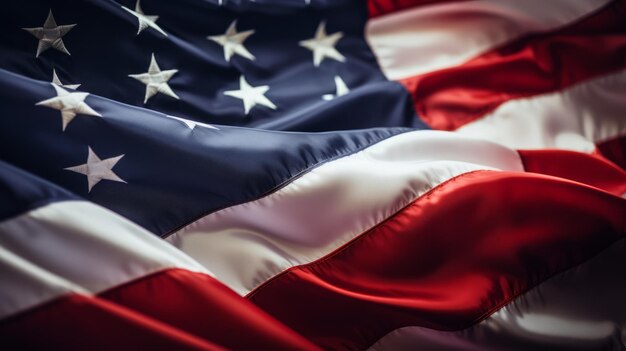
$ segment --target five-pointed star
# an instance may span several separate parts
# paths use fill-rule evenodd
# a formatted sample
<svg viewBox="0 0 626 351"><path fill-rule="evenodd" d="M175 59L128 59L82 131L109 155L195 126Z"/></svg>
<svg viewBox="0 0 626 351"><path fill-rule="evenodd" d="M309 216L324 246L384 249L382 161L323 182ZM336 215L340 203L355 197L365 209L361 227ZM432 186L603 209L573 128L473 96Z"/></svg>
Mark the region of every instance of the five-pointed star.
<svg viewBox="0 0 626 351"><path fill-rule="evenodd" d="M108 180L126 183L126 182L115 174L112 169L121 158L124 157L124 154L103 160L100 159L91 148L92 147L88 146L88 155L87 162L84 164L65 168L63 169L86 175L88 180L88 192L90 192L94 186L102 180Z"/></svg>
<svg viewBox="0 0 626 351"><path fill-rule="evenodd" d="M325 100L331 100L337 97L339 97L348 94L350 91L346 84L345 83L341 78L340 76L335 76L334 79L336 87L336 94L326 94L321 97Z"/></svg>
<svg viewBox="0 0 626 351"><path fill-rule="evenodd" d="M321 21L317 28L315 37L307 40L300 41L298 45L305 47L313 52L313 59L315 67L319 66L323 59L327 57L341 62L345 62L345 58L335 47L336 43L343 37L343 32L337 32L327 36L325 27L326 23L325 21Z"/></svg>
<svg viewBox="0 0 626 351"><path fill-rule="evenodd" d="M240 89L238 90L225 91L224 94L225 95L237 98L243 100L245 114L248 114L251 108L258 104L268 107L272 109L276 109L276 107L264 94L269 90L269 86L266 85L254 87L249 84L242 75L240 78Z"/></svg>
<svg viewBox="0 0 626 351"><path fill-rule="evenodd" d="M214 41L223 47L225 60L229 62L231 57L235 54L237 54L250 60L255 60L255 58L245 47L243 43L250 35L254 34L255 30L248 30L238 33L236 28L237 20L234 20L229 26L224 35L212 36L208 36L207 39Z"/></svg>
<svg viewBox="0 0 626 351"><path fill-rule="evenodd" d="M61 87L62 87L75 90L75 89L79 88L81 84L63 84L58 77L54 68L53 67L53 72L52 83Z"/></svg>
<svg viewBox="0 0 626 351"><path fill-rule="evenodd" d="M70 55L61 38L68 33L76 24L64 25L57 26L51 10L50 10L47 18L43 26L44 27L30 28L22 28L30 33L34 36L39 39L36 56L37 57L42 53L51 47L52 47L68 55Z"/></svg>
<svg viewBox="0 0 626 351"><path fill-rule="evenodd" d="M156 30L165 36L169 35L163 30L155 23L159 17L154 15L145 15L143 11L140 6L140 0L137 0L134 11L124 6L121 6L122 8L136 17L138 21L138 27L137 36L146 28L150 27Z"/></svg>
<svg viewBox="0 0 626 351"><path fill-rule="evenodd" d="M180 99L172 90L167 83L178 70L174 69L161 71L155 59L154 52L151 57L151 61L148 70L148 72L139 74L132 74L128 76L138 80L146 85L146 90L144 104L153 96L160 92L177 99Z"/></svg>
<svg viewBox="0 0 626 351"><path fill-rule="evenodd" d="M56 92L57 96L52 98L41 101L36 103L37 106L44 106L55 109L60 110L62 117L62 130L64 131L69 123L72 121L77 114L103 117L84 102L85 98L90 94L83 92L69 92L60 86L52 83L52 85Z"/></svg>

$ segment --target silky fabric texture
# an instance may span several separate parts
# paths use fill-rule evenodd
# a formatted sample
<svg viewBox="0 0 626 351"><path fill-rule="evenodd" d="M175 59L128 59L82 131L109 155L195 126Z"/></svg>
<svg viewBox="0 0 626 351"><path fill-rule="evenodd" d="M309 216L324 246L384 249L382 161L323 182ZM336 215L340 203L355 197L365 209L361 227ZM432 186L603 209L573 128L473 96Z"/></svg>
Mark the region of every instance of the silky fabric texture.
<svg viewBox="0 0 626 351"><path fill-rule="evenodd" d="M495 351L512 351L535 350L539 351L604 350L620 350L624 348L624 337L626 333L626 304L622 298L626 293L626 239L621 239L591 259L562 273L555 275L534 288L518 297L486 319L466 329L451 332L417 327L407 327L396 330L387 335L370 347L369 351L389 350L400 351L414 350L416 345L425 350L434 351L466 351L484 349Z"/></svg>
<svg viewBox="0 0 626 351"><path fill-rule="evenodd" d="M306 350L318 350L314 345L246 300L239 296L221 282L206 275L181 269L171 269L110 290L99 295L101 298L132 309L174 327L222 346L228 349ZM147 300L145 296L155 296Z"/></svg>
<svg viewBox="0 0 626 351"><path fill-rule="evenodd" d="M165 348L180 350L225 350L217 345L202 340L182 331L178 330L102 299L83 295L73 294L35 309L26 315L21 315L0 323L0 333L3 337L3 347L17 347L21 350L40 350L44 348L83 351L87 344L91 350L106 350L127 348L132 349L150 348L154 349ZM101 338L104 332L115 335L115 337ZM67 330L74 330L71 338L66 335ZM99 340L95 344L92 340Z"/></svg>
<svg viewBox="0 0 626 351"><path fill-rule="evenodd" d="M366 348L392 330L406 326L419 326L442 330L464 329L480 321L513 299L551 276L585 261L626 235L623 216L626 211L626 200L606 192L574 182L536 174L482 171L462 175L445 183L426 194L385 222L319 261L291 269L253 291L248 298L298 332L324 348ZM331 312L336 318L323 324L313 322ZM314 307L301 301L319 301Z"/></svg>
<svg viewBox="0 0 626 351"><path fill-rule="evenodd" d="M242 295L289 267L310 262L320 258L383 221L408 204L434 187L457 175L477 170L492 169L514 171L524 171L518 152L497 144L477 139L461 137L449 132L433 131L416 131L391 137L354 154L321 165L289 183L279 190L260 199L221 210L199 219L166 239L197 260L216 275L218 279Z"/></svg>
<svg viewBox="0 0 626 351"><path fill-rule="evenodd" d="M625 68L626 54L624 47L626 43L626 25L623 19L626 14L626 2L614 1L597 13L592 14L578 22L561 30L539 36L528 36L482 54L458 66L403 79L401 81L412 94L416 110L421 119L434 129L454 130L479 118L510 99L523 97L555 91L596 76L605 74Z"/></svg>
<svg viewBox="0 0 626 351"><path fill-rule="evenodd" d="M383 127L426 127L415 115L410 96L399 83L385 78L363 36L363 29L368 17L365 2L352 0L314 1L307 7L305 1L261 1L217 0L141 1L141 7L147 15L158 15L157 25L166 35L150 27L137 35L137 18L124 9L135 10L136 0L102 1L31 0L28 7L18 3L7 2L0 16L1 68L42 82L50 82L54 68L61 80L83 84L80 90L121 102L200 122L266 129L315 132ZM21 28L41 26L51 8L58 24L77 24L63 39L71 56L52 49L35 58L37 41ZM347 58L342 62L326 58L320 67L313 64L311 51L299 45L300 41L314 37L317 27L324 20L329 34L342 32L336 48ZM145 86L127 75L146 72L153 53L161 70L177 69L176 74L167 82L178 98L158 94L144 103ZM239 89L239 79L243 75L252 86L268 86L267 98L276 105L276 109L257 106L246 114L240 100L225 96L224 92ZM225 60L224 48L206 37L223 35L235 20L238 32L254 30L244 44L255 59L250 59L237 55ZM334 76L340 76L353 94L326 102L321 96L335 91Z"/></svg>
<svg viewBox="0 0 626 351"><path fill-rule="evenodd" d="M450 0L368 0L368 11L370 18L381 16L386 14L391 13L405 9L442 2L450 2ZM467 1L469 0L451 0L455 2Z"/></svg>
<svg viewBox="0 0 626 351"><path fill-rule="evenodd" d="M93 203L71 199L56 201L62 190L52 183L0 162L0 190L20 178L25 190L13 193L18 203L26 212L0 222L0 349L84 349L88 344L90 349L134 349L144 347L183 349L221 349L216 344L226 349L250 348L254 345L266 349L288 350L317 348L312 344L216 280L194 260L151 233L122 217ZM102 335L115 336L102 339Z"/></svg>
<svg viewBox="0 0 626 351"><path fill-rule="evenodd" d="M493 111L470 123L464 125L455 131L459 134L493 141L517 149L542 149L557 148L589 153L593 152L599 144L626 134L626 121L623 117L623 112L626 107L626 70L619 71L588 80L559 91L530 97L510 100L503 103Z"/></svg>
<svg viewBox="0 0 626 351"><path fill-rule="evenodd" d="M0 346L22 350L38 350L45 348L72 350L84 350L86 345L95 350L154 348L184 350L243 349L259 348L277 350L318 350L318 348L235 293L219 282L205 274L179 269L171 269L131 281L95 296L80 294L65 294L49 302L0 322ZM76 331L71 337L67 337L67 329ZM102 333L112 334L116 337L102 338Z"/></svg>
<svg viewBox="0 0 626 351"><path fill-rule="evenodd" d="M3 264L12 270L16 268L25 272L25 279L30 280L31 266L36 270L43 270L46 275L62 279L91 293L96 293L161 270L171 268L180 268L209 274L199 263L142 228L135 225L119 215L88 202L75 200L56 202L42 206L10 219L0 222L0 246L3 251ZM47 290L37 285L31 286L18 276L11 279L3 275L3 288L0 292L0 319L22 309L42 303L40 295L47 294ZM12 285L19 282L17 286Z"/></svg>
<svg viewBox="0 0 626 351"><path fill-rule="evenodd" d="M525 172L539 173L556 177L567 179L600 189L618 196L623 196L626 192L626 183L625 178L626 173L618 166L602 157L584 156L579 153L575 152L560 150L518 150Z"/></svg>
<svg viewBox="0 0 626 351"><path fill-rule="evenodd" d="M156 234L163 236L213 211L258 198L281 186L292 178L326 161L353 153L394 135L409 131L405 128L382 128L341 132L313 133L280 132L227 126L207 127L200 124L190 126L182 121L157 112L128 105L90 94L85 101L103 117L78 115L62 132L59 111L34 105L56 94L50 83L32 80L0 69L0 109L12 128L0 128L0 159L46 179L80 196L116 212ZM90 191L85 176L64 169L68 167L85 163L90 147L101 159L124 155L116 164L114 171L124 182L110 182L99 184Z"/></svg>
<svg viewBox="0 0 626 351"><path fill-rule="evenodd" d="M554 0L547 2L539 0L518 1L514 0L475 0L462 2L454 1L442 1L424 6L417 6L371 19L366 26L366 38L372 49L382 70L388 79L399 80L459 65L493 48L526 36L553 30L569 25L607 4L610 0L571 1L565 0Z"/></svg>

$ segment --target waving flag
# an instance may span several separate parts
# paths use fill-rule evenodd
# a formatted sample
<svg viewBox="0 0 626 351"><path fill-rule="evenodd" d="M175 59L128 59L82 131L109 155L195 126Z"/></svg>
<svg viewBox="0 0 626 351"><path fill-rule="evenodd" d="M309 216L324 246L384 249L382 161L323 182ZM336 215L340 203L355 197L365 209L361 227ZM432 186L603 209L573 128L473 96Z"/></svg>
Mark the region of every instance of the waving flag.
<svg viewBox="0 0 626 351"><path fill-rule="evenodd" d="M0 17L0 109L4 126L0 129L0 346L4 349L312 350L316 349L379 350L593 350L626 348L626 148L626 2L605 0L333 1L230 0L140 1L75 0L4 4Z"/></svg>

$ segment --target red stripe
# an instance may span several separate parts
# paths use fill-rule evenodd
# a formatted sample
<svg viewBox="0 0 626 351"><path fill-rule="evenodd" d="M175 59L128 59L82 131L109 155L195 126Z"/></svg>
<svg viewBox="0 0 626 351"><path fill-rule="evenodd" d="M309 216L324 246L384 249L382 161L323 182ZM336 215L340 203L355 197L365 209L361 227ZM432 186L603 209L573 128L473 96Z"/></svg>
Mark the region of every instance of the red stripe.
<svg viewBox="0 0 626 351"><path fill-rule="evenodd" d="M216 349L317 350L315 346L216 280L202 273L196 273L181 269L170 269L135 280L94 297L75 295L66 296L46 305L11 318L0 323L0 345L10 345L17 349L104 350L212 350Z"/></svg>
<svg viewBox="0 0 626 351"><path fill-rule="evenodd" d="M317 349L312 344L268 315L257 307L216 280L204 274L174 268L113 289L100 295L104 298L169 324L175 327L230 349L299 350Z"/></svg>
<svg viewBox="0 0 626 351"><path fill-rule="evenodd" d="M386 221L325 258L310 264L290 269L251 293L249 299L301 334L326 349L344 348L353 349L365 348L392 330L410 325L445 330L461 330L481 320L529 289L555 274L587 260L624 235L625 200L588 186L543 175L486 171L466 174L444 184L419 199Z"/></svg>
<svg viewBox="0 0 626 351"><path fill-rule="evenodd" d="M626 173L614 164L601 157L596 157L571 151L559 150L525 150L519 152L526 171L559 177L583 183L612 193L615 195L620 196L626 192Z"/></svg>
<svg viewBox="0 0 626 351"><path fill-rule="evenodd" d="M438 3L449 3L461 1L469 1L467 0L368 0L368 9L369 17L372 18L377 17L382 15L399 11L415 7Z"/></svg>
<svg viewBox="0 0 626 351"><path fill-rule="evenodd" d="M102 299L79 295L68 295L21 315L0 322L0 345L3 350L164 350L222 350L220 347L133 311Z"/></svg>
<svg viewBox="0 0 626 351"><path fill-rule="evenodd" d="M605 141L598 144L597 147L598 152L604 157L611 161L626 171L626 136L620 137Z"/></svg>
<svg viewBox="0 0 626 351"><path fill-rule="evenodd" d="M508 100L556 91L588 79L622 69L626 66L626 2L619 1L612 3L599 12L569 27L550 33L527 36L477 57L462 65L406 79L401 81L412 95L416 110L421 118L434 129L454 130L483 116Z"/></svg>

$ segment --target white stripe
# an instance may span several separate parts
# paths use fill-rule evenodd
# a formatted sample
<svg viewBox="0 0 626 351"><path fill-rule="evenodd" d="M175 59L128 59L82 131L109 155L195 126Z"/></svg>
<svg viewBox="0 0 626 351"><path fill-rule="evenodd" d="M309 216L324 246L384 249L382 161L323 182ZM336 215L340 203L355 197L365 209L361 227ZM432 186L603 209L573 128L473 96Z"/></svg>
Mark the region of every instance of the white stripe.
<svg viewBox="0 0 626 351"><path fill-rule="evenodd" d="M283 188L259 200L228 208L209 215L190 225L168 238L172 243L196 259L215 274L218 279L240 294L245 294L263 282L290 267L310 262L320 258L384 220L435 186L457 175L475 170L494 169L522 171L521 161L515 151L489 142L462 137L452 133L432 131L416 131L392 137L355 154L324 164L295 180Z"/></svg>
<svg viewBox="0 0 626 351"><path fill-rule="evenodd" d="M586 152L594 151L596 143L626 134L626 70L618 73L587 81L559 92L508 101L500 106L493 113L457 129L458 133L497 142L516 149L534 149L555 148Z"/></svg>
<svg viewBox="0 0 626 351"><path fill-rule="evenodd" d="M626 240L620 240L602 253L581 265L548 280L521 296L485 320L468 329L450 332L417 327L407 327L395 330L382 338L369 349L373 351L433 350L446 351L469 350L512 350L623 350L626 345L626 304L623 299L626 294Z"/></svg>
<svg viewBox="0 0 626 351"><path fill-rule="evenodd" d="M192 259L156 236L116 214L99 206L83 201L66 201L51 204L31 211L0 223L0 318L44 302L70 291L97 293L152 273L169 268L179 268L207 273L205 269Z"/></svg>
<svg viewBox="0 0 626 351"><path fill-rule="evenodd" d="M34 265L0 246L0 319L18 312L25 309L51 300L57 297L71 292L86 293L84 289L49 272Z"/></svg>
<svg viewBox="0 0 626 351"><path fill-rule="evenodd" d="M475 0L422 6L374 18L366 24L366 39L373 51L384 74L391 80L406 78L432 71L458 65L501 44L528 34L552 30L569 24L607 4L610 0Z"/></svg>

